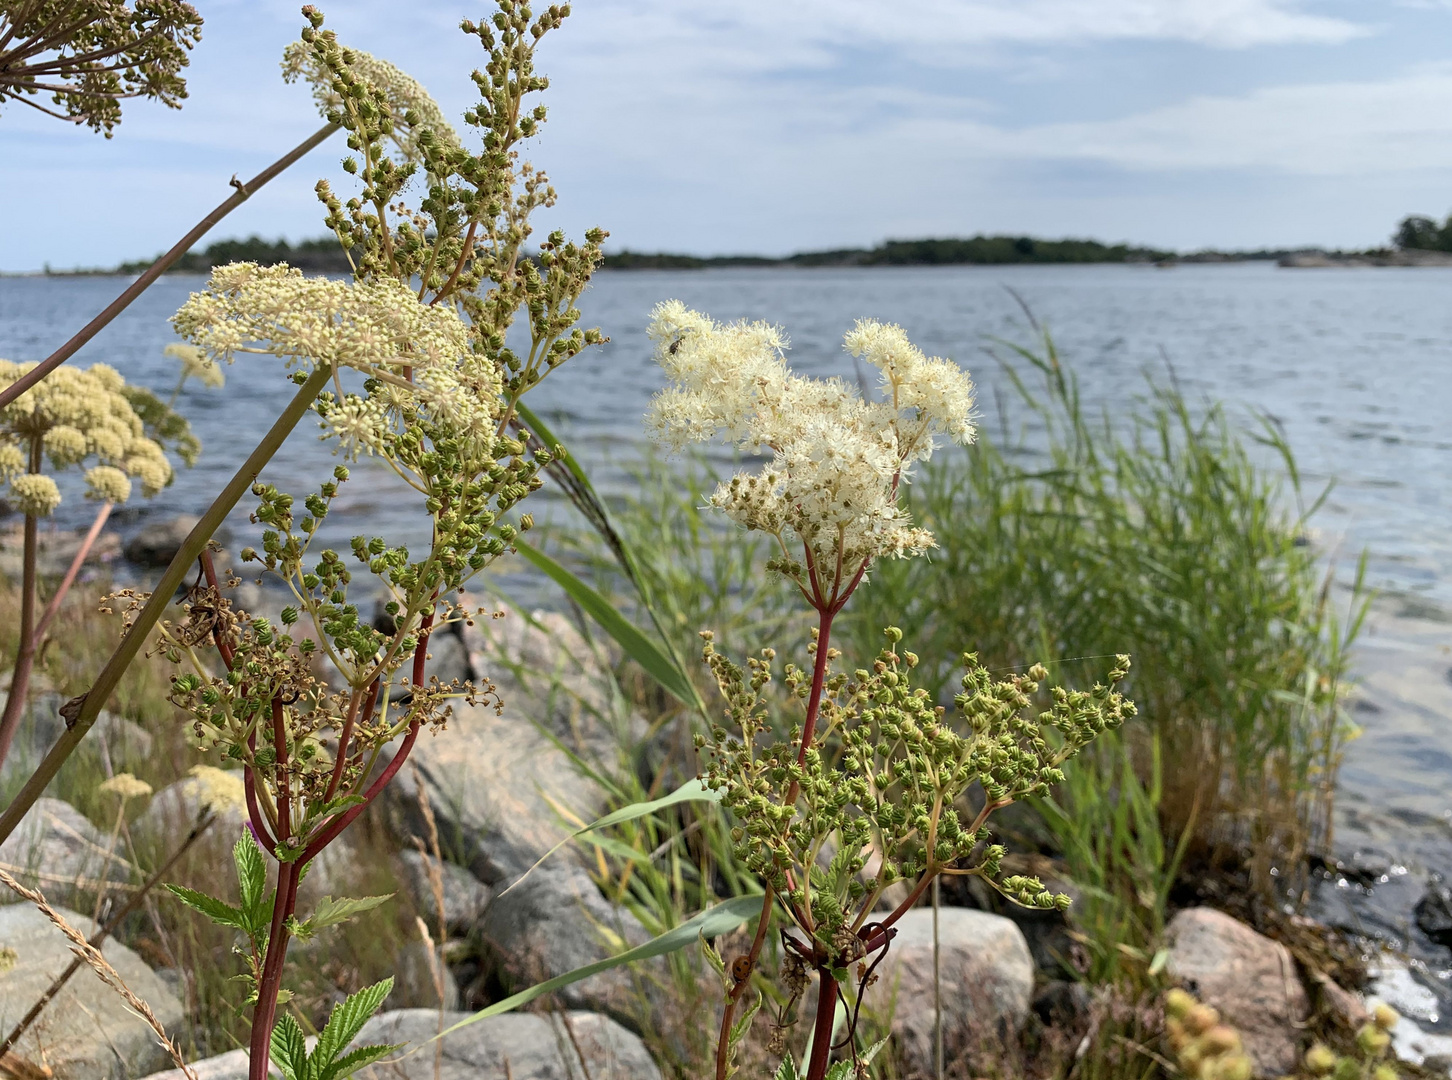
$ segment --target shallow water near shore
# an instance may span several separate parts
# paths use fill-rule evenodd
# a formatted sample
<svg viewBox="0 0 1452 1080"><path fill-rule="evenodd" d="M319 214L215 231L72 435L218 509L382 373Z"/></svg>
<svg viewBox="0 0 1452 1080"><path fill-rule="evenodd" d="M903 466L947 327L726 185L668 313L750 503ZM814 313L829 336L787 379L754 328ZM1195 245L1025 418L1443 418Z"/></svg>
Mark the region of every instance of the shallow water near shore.
<svg viewBox="0 0 1452 1080"><path fill-rule="evenodd" d="M1132 415L1146 369L1177 380L1190 397L1224 402L1240 415L1264 414L1283 431L1297 455L1308 499L1334 477L1337 484L1314 521L1313 540L1345 581L1363 547L1370 551L1369 580L1382 591L1359 647L1354 715L1365 734L1348 746L1339 784L1336 853L1349 869L1322 884L1315 905L1322 916L1408 947L1423 963L1422 979L1444 995L1434 1025L1452 1031L1452 952L1417 931L1411 909L1433 874L1452 874L1452 461L1452 269L1288 270L1252 265L982 267L602 273L581 303L586 325L599 325L613 341L571 362L530 399L607 492L628 492L641 450L641 413L660 380L643 333L651 306L673 296L723 319L747 317L780 322L793 338L792 363L806 373L856 376L839 343L857 316L898 321L926 351L953 357L971 369L980 387L981 424L992 432L1021 423L1008 382L990 350L995 339L1026 342L1032 333L1017 298L1050 327L1065 360L1078 374L1089 411ZM243 357L227 371L228 385L215 393L189 387L179 402L205 445L201 462L156 499L116 514L123 533L154 519L201 509L293 392L270 357ZM39 360L107 303L123 283L117 278L0 278L0 358ZM79 363L110 362L129 378L169 394L176 368L160 351L173 338L167 320L202 277L166 277L80 353ZM377 532L418 545L426 539L404 515L413 494L376 461L358 464L328 523L340 533ZM288 491L303 492L331 463L306 421L268 477ZM529 602L548 602L551 594L529 575L511 575L505 584ZM85 520L86 508L72 488L57 521L71 528ZM247 536L246 499L230 525L237 538ZM541 522L563 507L535 509Z"/></svg>

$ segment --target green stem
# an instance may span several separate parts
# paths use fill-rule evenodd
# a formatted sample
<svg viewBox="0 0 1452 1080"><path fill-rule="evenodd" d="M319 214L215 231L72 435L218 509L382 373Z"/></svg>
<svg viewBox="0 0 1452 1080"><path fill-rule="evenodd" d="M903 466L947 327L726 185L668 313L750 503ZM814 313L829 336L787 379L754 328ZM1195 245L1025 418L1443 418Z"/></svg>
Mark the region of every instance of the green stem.
<svg viewBox="0 0 1452 1080"><path fill-rule="evenodd" d="M91 687L84 695L67 703L61 714L67 718L67 729L0 817L0 844L10 835L87 733L124 674L143 647L151 631L171 605L173 596L207 543L302 418L330 378L330 368L322 365L302 384L291 402L192 530L162 576L146 605Z"/></svg>

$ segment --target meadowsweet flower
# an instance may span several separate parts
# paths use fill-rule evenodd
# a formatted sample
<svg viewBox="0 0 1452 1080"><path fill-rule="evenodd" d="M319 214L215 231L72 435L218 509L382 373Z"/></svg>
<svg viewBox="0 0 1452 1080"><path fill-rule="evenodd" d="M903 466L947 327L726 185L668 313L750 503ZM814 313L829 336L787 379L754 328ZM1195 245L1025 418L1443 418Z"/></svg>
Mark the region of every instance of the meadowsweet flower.
<svg viewBox="0 0 1452 1080"><path fill-rule="evenodd" d="M771 462L759 472L739 474L717 488L710 503L745 527L803 543L809 558L830 583L842 583L877 557L919 555L935 545L930 532L915 526L898 501L898 489L913 464L932 455L935 435L946 434L962 444L972 440L972 385L966 373L949 361L925 357L898 327L862 320L846 338L846 349L881 368L885 401L864 401L856 389L841 379L809 379L791 374L783 358L787 339L778 329L761 323L720 324L674 300L656 307L649 330L659 362L672 381L653 401L647 423L653 435L671 450L721 434L746 451L771 453Z"/></svg>
<svg viewBox="0 0 1452 1080"><path fill-rule="evenodd" d="M26 516L49 517L61 502L61 495L55 482L51 477L36 473L27 473L14 477L10 482L10 496L15 509Z"/></svg>
<svg viewBox="0 0 1452 1080"><path fill-rule="evenodd" d="M390 433L418 420L447 427L464 437L492 435L502 384L496 366L472 353L465 324L451 306L423 304L404 283L391 279L357 284L306 276L292 267L238 263L214 268L208 289L193 294L172 320L176 330L214 361L231 360L236 352L272 354L288 365L347 367L365 373L375 381L366 398L351 396L340 403L321 403L326 428L347 455L380 451Z"/></svg>
<svg viewBox="0 0 1452 1080"><path fill-rule="evenodd" d="M423 131L429 131L443 145L453 147L460 145L457 133L445 118L439 106L420 83L390 63L361 50L341 49L341 57L352 76L383 92L393 115L394 141L407 160L419 159L418 140ZM312 86L314 102L324 118L342 108L343 101L330 75L307 42L299 41L289 44L284 51L282 65L284 80L290 83L302 78ZM411 110L414 124L406 119Z"/></svg>

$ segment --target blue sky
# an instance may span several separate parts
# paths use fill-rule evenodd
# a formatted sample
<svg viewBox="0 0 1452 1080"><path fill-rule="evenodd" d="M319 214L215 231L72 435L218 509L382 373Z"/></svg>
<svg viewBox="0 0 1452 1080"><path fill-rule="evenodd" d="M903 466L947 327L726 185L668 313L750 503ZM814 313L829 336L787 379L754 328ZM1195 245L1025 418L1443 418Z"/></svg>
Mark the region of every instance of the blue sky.
<svg viewBox="0 0 1452 1080"><path fill-rule="evenodd" d="M577 233L593 223L611 230L611 249L775 253L874 243L889 237L1015 233L1122 240L1180 248L1379 244L1407 211L1444 216L1452 206L1452 0L577 0L572 18L540 48L539 67L551 77L550 121L528 152L561 193L551 221ZM296 4L273 0L196 0L207 24L190 71L191 98L181 112L135 102L110 142L14 104L0 114L0 271L108 264L161 251L226 194L230 175L249 176L319 126L306 89L281 83L276 61L301 24ZM457 32L459 18L483 16L487 6L450 0L338 0L320 5L342 40L391 60L423 81L453 118L471 103L470 70L479 64L478 42ZM213 235L317 236L322 230L312 187L320 175L342 182L337 137L234 213Z"/></svg>

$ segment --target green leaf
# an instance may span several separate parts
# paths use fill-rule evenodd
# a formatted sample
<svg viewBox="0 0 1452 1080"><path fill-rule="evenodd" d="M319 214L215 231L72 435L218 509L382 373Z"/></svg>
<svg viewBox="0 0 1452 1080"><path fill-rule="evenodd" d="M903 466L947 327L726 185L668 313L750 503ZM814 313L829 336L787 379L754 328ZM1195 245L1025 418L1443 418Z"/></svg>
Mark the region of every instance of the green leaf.
<svg viewBox="0 0 1452 1080"><path fill-rule="evenodd" d="M390 977L350 995L345 1001L334 1006L314 1050L314 1057L318 1063L318 1075L314 1080L326 1080L326 1071L340 1052L355 1038L364 1024L378 1009L393 987L394 980Z"/></svg>
<svg viewBox="0 0 1452 1080"><path fill-rule="evenodd" d="M291 1014L284 1013L277 1018L271 1035L270 1056L286 1080L310 1080L308 1073L308 1056L303 1033Z"/></svg>
<svg viewBox="0 0 1452 1080"><path fill-rule="evenodd" d="M405 1043L372 1045L358 1048L341 1057L321 1071L313 1080L343 1080L383 1057L404 1047Z"/></svg>
<svg viewBox="0 0 1452 1080"><path fill-rule="evenodd" d="M553 453L555 447L564 445L562 440L557 439L548 427L521 401L515 401L515 411L531 432ZM572 455L567 452L562 460L564 466L591 495L596 494L587 475Z"/></svg>
<svg viewBox="0 0 1452 1080"><path fill-rule="evenodd" d="M303 938L309 937L324 928L344 922L356 915L375 908L390 899L393 894L357 898L343 898L335 899L330 896L324 896L318 903L312 915L302 922L296 932Z"/></svg>
<svg viewBox="0 0 1452 1080"><path fill-rule="evenodd" d="M793 1055L789 1051L783 1059L775 1075L773 1080L799 1080L799 1075Z"/></svg>
<svg viewBox="0 0 1452 1080"><path fill-rule="evenodd" d="M697 942L700 937L713 938L731 932L761 912L763 896L756 895L733 898L704 911L684 923L626 952L590 964L539 983L491 1005L445 1030L435 1040L488 1017L512 1011L541 996L606 970L673 952Z"/></svg>
<svg viewBox="0 0 1452 1080"><path fill-rule="evenodd" d="M497 896L501 896L515 887L552 855L573 840L589 832L647 816L657 811L682 802L705 802L720 803L720 793L706 787L700 779L692 779L673 792L654 800L630 804L602 817L567 836L551 848L504 890Z"/></svg>
<svg viewBox="0 0 1452 1080"><path fill-rule="evenodd" d="M200 912L218 924L231 927L244 932L250 932L248 920L242 911L220 900L194 890L168 883L165 887L186 905Z"/></svg>
<svg viewBox="0 0 1452 1080"><path fill-rule="evenodd" d="M620 614L606 598L576 575L542 552L518 538L512 544L524 557L551 578L623 648L628 655L638 663L666 690L688 707L704 713L705 708L694 686L681 668L653 641Z"/></svg>
<svg viewBox="0 0 1452 1080"><path fill-rule="evenodd" d="M264 902L266 886L266 869L261 850L245 828L232 850L239 883L240 909L248 923L247 932L254 935L260 933L267 925L269 913Z"/></svg>

